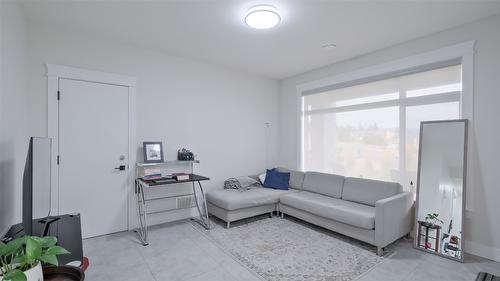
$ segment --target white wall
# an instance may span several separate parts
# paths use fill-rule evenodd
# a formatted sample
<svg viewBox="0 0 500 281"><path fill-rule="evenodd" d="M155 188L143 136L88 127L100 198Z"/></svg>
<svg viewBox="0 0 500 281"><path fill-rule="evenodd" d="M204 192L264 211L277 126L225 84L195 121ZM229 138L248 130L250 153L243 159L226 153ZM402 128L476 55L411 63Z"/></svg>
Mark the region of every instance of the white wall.
<svg viewBox="0 0 500 281"><path fill-rule="evenodd" d="M280 150L279 157L281 166L295 167L298 162L297 143L298 143L296 118L297 110L296 85L348 72L448 46L470 40L477 40L476 45L474 75L474 106L473 135L475 146L471 148L473 156L473 181L467 193L471 200L471 210L467 213L465 234L467 251L500 261L500 225L497 220L500 215L500 205L497 201L500 197L500 187L498 183L498 161L500 157L500 137L498 108L500 104L498 69L500 69L500 15L485 20L443 32L385 49L286 79L280 82L280 119L279 138Z"/></svg>
<svg viewBox="0 0 500 281"><path fill-rule="evenodd" d="M0 62L1 66L0 83L0 235L12 224L21 221L21 205L22 195L21 191L22 175L28 144L26 133L27 120L26 115L26 77L25 73L26 55L26 36L24 19L17 3L0 1L0 46Z"/></svg>
<svg viewBox="0 0 500 281"><path fill-rule="evenodd" d="M276 81L262 78L212 65L187 59L175 57L152 51L131 47L115 42L81 33L68 32L47 27L29 24L28 32L29 46L29 62L30 134L43 136L47 134L47 100L45 63L52 63L137 77L137 137L138 159L142 159L142 141L163 141L166 159L175 159L179 148L185 147L195 152L202 163L195 166L195 172L211 177L211 181L206 184L209 188L221 186L222 181L231 176L254 174L262 171L266 166L266 131L265 122L271 122L269 142L271 152L276 150L277 135L274 131L278 116L277 112L278 86ZM270 153L269 164L275 163L276 153Z"/></svg>

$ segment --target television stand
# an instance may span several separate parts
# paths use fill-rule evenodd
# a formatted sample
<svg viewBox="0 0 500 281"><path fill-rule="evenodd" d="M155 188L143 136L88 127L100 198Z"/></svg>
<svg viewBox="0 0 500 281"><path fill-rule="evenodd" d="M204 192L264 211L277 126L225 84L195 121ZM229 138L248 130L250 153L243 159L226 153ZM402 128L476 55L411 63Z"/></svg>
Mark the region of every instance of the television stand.
<svg viewBox="0 0 500 281"><path fill-rule="evenodd" d="M41 236L43 237L47 236L48 233L50 228L50 225L55 222L61 219L58 217L49 217L51 216L47 217L48 218L38 220L37 223L44 224L44 228Z"/></svg>
<svg viewBox="0 0 500 281"><path fill-rule="evenodd" d="M58 256L59 264L64 265L75 261L83 264L83 254L81 228L80 214L66 214L68 215L55 216L33 220L32 228L33 236L55 236L58 240L57 246L58 245L64 248L71 253ZM25 236L23 225L20 223L12 226L1 240L7 243L7 242L20 237Z"/></svg>
<svg viewBox="0 0 500 281"><path fill-rule="evenodd" d="M60 217L49 217L44 219L40 219L36 222L40 223L45 224L50 224L56 221L60 220Z"/></svg>

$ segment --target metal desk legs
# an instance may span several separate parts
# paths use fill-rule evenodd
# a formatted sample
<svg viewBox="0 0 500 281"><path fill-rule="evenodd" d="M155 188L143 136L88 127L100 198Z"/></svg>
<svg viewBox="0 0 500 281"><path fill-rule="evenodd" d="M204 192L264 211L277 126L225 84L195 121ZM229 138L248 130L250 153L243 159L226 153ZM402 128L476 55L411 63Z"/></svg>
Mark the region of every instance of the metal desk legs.
<svg viewBox="0 0 500 281"><path fill-rule="evenodd" d="M147 241L148 232L147 215L145 198L144 193L144 189L143 185L139 182L136 181L136 190L138 214L139 227L135 230L137 232L139 239L141 242L143 246L147 246L149 244Z"/></svg>
<svg viewBox="0 0 500 281"><path fill-rule="evenodd" d="M200 182L201 181L197 181L201 194L204 207L205 215L203 215L201 210L199 204L196 191L195 183L193 180L192 184L193 192L195 199L196 206L199 214L200 218L199 220L194 220L197 222L201 225L206 229L210 229L210 224L208 215L207 204L205 194L202 186Z"/></svg>
<svg viewBox="0 0 500 281"><path fill-rule="evenodd" d="M135 231L137 232L139 240L140 240L143 246L149 245L148 240L148 231L147 214L145 197L144 192L144 187L142 183L136 180L136 187L135 191L137 198L137 204L139 227ZM195 181L192 182L193 193L195 200L200 219L193 219L201 225L206 229L210 229L210 224L208 216L207 204L205 194L202 186L200 182L201 181L197 181L200 191L205 214L201 210L197 195Z"/></svg>

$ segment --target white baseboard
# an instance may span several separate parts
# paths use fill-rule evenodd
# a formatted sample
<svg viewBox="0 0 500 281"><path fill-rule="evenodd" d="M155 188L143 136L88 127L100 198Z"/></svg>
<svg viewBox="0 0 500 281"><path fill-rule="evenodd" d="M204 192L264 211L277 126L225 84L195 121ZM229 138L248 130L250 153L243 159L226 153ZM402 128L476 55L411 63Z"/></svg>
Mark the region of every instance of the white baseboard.
<svg viewBox="0 0 500 281"><path fill-rule="evenodd" d="M473 241L465 241L465 251L468 253L482 257L493 260L494 261L500 262L500 248L488 247Z"/></svg>

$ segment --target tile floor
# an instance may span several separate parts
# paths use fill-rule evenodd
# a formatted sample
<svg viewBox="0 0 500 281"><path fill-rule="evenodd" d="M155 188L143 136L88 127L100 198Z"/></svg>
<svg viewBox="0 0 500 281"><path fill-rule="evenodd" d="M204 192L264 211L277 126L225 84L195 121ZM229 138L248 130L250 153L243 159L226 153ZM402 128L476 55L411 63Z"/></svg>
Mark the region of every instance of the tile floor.
<svg viewBox="0 0 500 281"><path fill-rule="evenodd" d="M141 246L133 232L123 232L84 240L84 253L90 260L91 265L86 274L86 280L91 281L119 281L213 281L237 280L248 281L261 279L241 265L192 226L190 220L151 227L149 234L150 246ZM500 275L500 263L495 262L476 257L469 256L464 264L448 260L412 249L410 242L402 239L394 245L395 254L387 258L384 262L362 276L357 280L362 281L382 280L386 281L401 280L410 281L415 280L438 281L455 280L474 281L478 272L485 271L493 274Z"/></svg>

